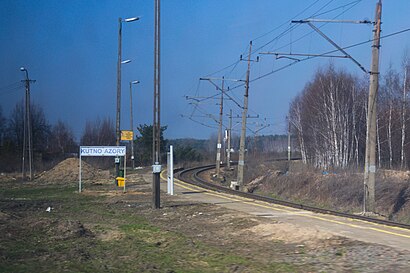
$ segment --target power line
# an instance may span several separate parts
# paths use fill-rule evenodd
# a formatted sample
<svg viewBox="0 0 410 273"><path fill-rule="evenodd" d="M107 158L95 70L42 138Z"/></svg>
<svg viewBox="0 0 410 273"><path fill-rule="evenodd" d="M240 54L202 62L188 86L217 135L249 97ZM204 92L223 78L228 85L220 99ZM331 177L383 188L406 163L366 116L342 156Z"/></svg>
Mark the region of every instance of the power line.
<svg viewBox="0 0 410 273"><path fill-rule="evenodd" d="M249 81L252 82L261 79L275 73L283 70L298 63L306 61L312 59L317 58L321 56L326 55L337 52L338 50L337 48L336 50L332 50L315 56L310 56L303 59L298 60L267 73L251 80ZM399 31L382 36L380 39L388 38L397 35L410 31L410 27ZM368 43L373 42L374 39L371 39L361 42L348 46L341 48L344 49L348 49L363 45ZM239 84L235 86L230 88L230 90L233 90L244 85L245 84Z"/></svg>
<svg viewBox="0 0 410 273"><path fill-rule="evenodd" d="M334 17L333 19L334 19L342 15L351 9L355 6L360 2L363 0L357 0L330 10L322 13L317 13L319 12L334 1L335 0L331 0L328 2L317 11L309 17L313 17L329 13L332 11L334 11L347 6L352 5L352 6L347 9ZM266 46L274 41L279 39L290 32L294 29L295 29L300 26L291 25L288 29L287 29L282 32L282 33L275 37L271 40L263 45L255 49L251 54L255 53ZM296 40L298 41L314 32L312 31L305 35ZM294 42L291 42L280 48L286 47L292 44ZM327 24L324 24L319 27L320 28L322 27ZM292 18L293 20L296 16Z"/></svg>
<svg viewBox="0 0 410 273"><path fill-rule="evenodd" d="M21 82L16 82L11 84L10 84L6 86L0 88L0 95L8 94L15 91L23 88L24 86L25 85Z"/></svg>
<svg viewBox="0 0 410 273"><path fill-rule="evenodd" d="M297 40L288 43L278 48L274 49L274 51L277 51L287 47L296 43L297 42L298 42L304 38L314 33L315 31L313 30L309 32L296 39ZM335 19L339 17L357 5L361 0L359 1L350 2L355 4L332 18L333 19ZM317 28L320 29L329 23L324 23ZM320 15L326 14L328 12L325 12ZM312 15L315 16L319 16L317 15Z"/></svg>
<svg viewBox="0 0 410 273"><path fill-rule="evenodd" d="M357 1L353 1L349 3L335 8L325 12L314 15L317 16L321 16L325 14L330 13L336 10L344 8L350 5L353 5L353 7L357 4L363 0L355 0Z"/></svg>
<svg viewBox="0 0 410 273"><path fill-rule="evenodd" d="M280 34L262 46L252 51L252 54L256 52L262 48L276 40L281 38L291 30L298 27L299 26L292 25L285 30ZM233 67L230 74L240 61L235 61L235 62L215 72L211 73L205 76L211 76L221 72L231 67ZM287 24L290 20L287 20L279 26L272 30L267 32L268 33L259 36L254 39L255 40L259 39L273 32ZM335 0L330 0L323 6L317 11L311 15L309 16L316 16L316 14L322 10L327 6ZM291 18L292 19L302 14L319 1L320 0L316 0L313 4L310 5L301 12ZM246 52L248 47L243 51ZM358 1L363 1L361 0L355 0ZM244 56L245 58L248 56Z"/></svg>
<svg viewBox="0 0 410 273"><path fill-rule="evenodd" d="M253 39L253 41L255 41L266 36L282 27L288 23L290 21L286 21L277 27L271 30L266 33L259 36ZM302 11L300 12L292 18L292 19L297 17L301 15L306 11L316 4L316 3L320 1L321 0L317 0L315 1Z"/></svg>
<svg viewBox="0 0 410 273"><path fill-rule="evenodd" d="M324 12L320 13L323 9L330 5L334 0L331 0L326 3L310 16L311 17L317 16L329 13L334 11L340 9L350 6L350 7L334 17L334 19L342 15L351 9L363 0L356 0L340 6ZM273 42L278 40L294 29L300 26L298 25L292 25L286 29L281 33L263 45L252 51L251 55L252 54L258 51ZM239 64L240 60L239 60L217 71L207 75L207 76L214 75L227 69L232 67L228 74L229 76L234 71L238 64ZM278 27L262 35L255 38L254 40L259 39L275 31L288 23L288 20ZM292 18L295 18L306 11L317 3L319 1L315 1L302 11L297 14ZM300 40L314 32L313 30L307 34L297 39L296 42L300 41ZM279 48L280 49L294 43L295 42L291 42ZM239 86L243 86L243 84L239 84L241 85L236 86L230 89L234 89ZM318 27L320 28L327 24L326 23ZM213 97L218 95L216 93ZM264 75L260 76L264 78ZM236 105L241 107L238 104ZM279 69L279 71L283 69ZM246 48L245 51L246 53Z"/></svg>

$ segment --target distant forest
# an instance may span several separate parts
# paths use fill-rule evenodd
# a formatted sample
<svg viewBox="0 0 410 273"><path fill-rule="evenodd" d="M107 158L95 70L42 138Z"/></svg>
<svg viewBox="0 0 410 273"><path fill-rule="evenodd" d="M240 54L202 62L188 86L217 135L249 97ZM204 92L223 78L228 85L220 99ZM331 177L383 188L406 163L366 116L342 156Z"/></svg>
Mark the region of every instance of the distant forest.
<svg viewBox="0 0 410 273"><path fill-rule="evenodd" d="M76 141L73 131L69 124L59 120L54 126L49 123L41 106L36 104L31 104L31 113L33 158L34 172L45 171L68 157L78 157L79 145L102 146L114 146L116 141L114 122L109 118L98 118L92 121L87 121L80 139ZM22 170L24 107L23 102L16 104L9 117L5 117L0 106L0 172L18 172ZM183 139L166 140L163 135L168 126L162 126L161 131L161 144L162 162L166 162L166 154L169 145L174 145L174 160L177 164L201 162L214 162L215 158L217 137L213 135L207 140L200 140L187 138ZM285 153L287 149L287 136L258 136L247 138L247 146L248 154L255 156L272 153ZM134 144L135 166L141 166L152 165L152 125L138 125ZM112 158L86 158L90 163L94 163L103 168L110 168L114 166ZM232 136L232 161L237 157L239 142L239 136ZM121 142L127 146L127 151L131 151L129 142Z"/></svg>

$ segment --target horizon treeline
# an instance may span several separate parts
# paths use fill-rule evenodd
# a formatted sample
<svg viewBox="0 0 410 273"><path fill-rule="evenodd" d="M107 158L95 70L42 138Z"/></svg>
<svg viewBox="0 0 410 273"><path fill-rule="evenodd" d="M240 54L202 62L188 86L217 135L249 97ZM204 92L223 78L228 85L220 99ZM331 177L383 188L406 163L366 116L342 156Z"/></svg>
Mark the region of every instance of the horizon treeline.
<svg viewBox="0 0 410 273"><path fill-rule="evenodd" d="M49 169L66 158L78 156L79 146L114 146L116 142L115 124L111 118L98 118L86 121L80 140L77 142L71 126L67 123L59 120L53 125L49 123L43 109L40 105L31 103L31 110L33 162L34 171L39 172ZM17 172L22 170L22 160L24 128L24 102L22 101L15 105L9 116L5 117L0 106L0 172ZM174 162L182 164L186 162L214 162L215 158L217 137L214 133L206 140L182 139L166 140L163 135L168 126L162 126L161 131L161 146L162 160L165 164L168 145L174 145ZM246 141L247 145L248 157L258 157L262 155L284 153L287 149L287 136L281 135L256 136L248 136ZM146 166L151 165L152 149L152 125L140 124L137 128L137 133L134 143L135 166ZM112 158L87 158L88 163L93 163L101 168L109 168L114 166ZM239 136L232 134L232 160L236 160L239 144ZM127 151L131 151L131 142L122 142L121 145L127 145ZM227 145L224 141L224 153ZM128 159L131 160L131 154Z"/></svg>

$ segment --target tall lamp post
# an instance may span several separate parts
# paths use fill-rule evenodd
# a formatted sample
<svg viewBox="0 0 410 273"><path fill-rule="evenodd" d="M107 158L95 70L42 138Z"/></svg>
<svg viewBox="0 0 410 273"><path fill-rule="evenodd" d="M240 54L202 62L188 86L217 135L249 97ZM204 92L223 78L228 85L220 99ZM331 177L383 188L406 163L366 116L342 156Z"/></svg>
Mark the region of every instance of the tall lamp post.
<svg viewBox="0 0 410 273"><path fill-rule="evenodd" d="M135 169L135 165L134 150L134 134L133 117L132 92L132 84L137 84L141 82L137 80L129 83L130 87L130 125L132 126L130 126L132 133L131 148L131 152L132 168Z"/></svg>
<svg viewBox="0 0 410 273"><path fill-rule="evenodd" d="M22 165L22 177L24 181L26 177L25 161L26 149L28 145L28 152L29 172L29 176L30 182L32 179L32 161L33 157L32 150L32 130L31 126L30 99L30 82L35 82L29 79L28 70L21 66L20 71L25 72L26 77L25 81L24 79L26 92L25 93L25 114L23 124L23 142Z"/></svg>
<svg viewBox="0 0 410 273"><path fill-rule="evenodd" d="M122 45L122 23L125 22L131 22L136 21L140 19L139 17L135 17L123 19L120 17L118 20L119 25L118 26L118 51L117 72L117 95L116 116L116 146L120 146L120 118L121 96L121 64L125 63L130 62L129 60L125 61L122 61L121 53ZM119 160L116 160L116 177L120 176L119 175Z"/></svg>

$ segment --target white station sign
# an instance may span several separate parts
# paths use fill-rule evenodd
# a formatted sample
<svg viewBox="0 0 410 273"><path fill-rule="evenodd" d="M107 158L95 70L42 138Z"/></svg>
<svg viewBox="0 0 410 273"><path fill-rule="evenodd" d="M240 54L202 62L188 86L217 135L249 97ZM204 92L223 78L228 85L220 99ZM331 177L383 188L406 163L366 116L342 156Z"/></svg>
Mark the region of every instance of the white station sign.
<svg viewBox="0 0 410 273"><path fill-rule="evenodd" d="M80 156L125 156L126 154L126 147L124 146L81 146L80 149Z"/></svg>

